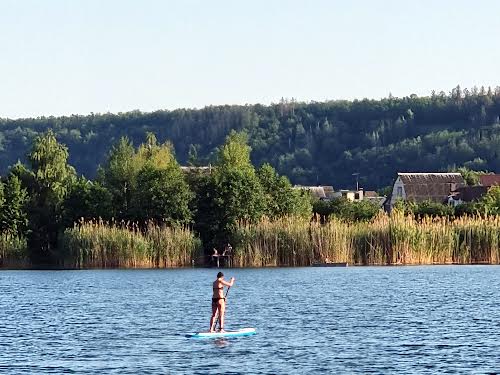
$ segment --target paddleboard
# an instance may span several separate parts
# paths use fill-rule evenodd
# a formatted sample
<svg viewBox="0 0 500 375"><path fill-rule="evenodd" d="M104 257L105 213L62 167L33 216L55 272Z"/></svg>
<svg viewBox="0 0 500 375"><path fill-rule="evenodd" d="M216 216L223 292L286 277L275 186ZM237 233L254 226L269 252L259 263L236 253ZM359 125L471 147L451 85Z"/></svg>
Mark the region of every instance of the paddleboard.
<svg viewBox="0 0 500 375"><path fill-rule="evenodd" d="M256 334L256 332L255 328L242 328L244 329L234 330L230 330L223 332L200 332L188 335L187 337L194 338L212 338L231 337L248 336Z"/></svg>

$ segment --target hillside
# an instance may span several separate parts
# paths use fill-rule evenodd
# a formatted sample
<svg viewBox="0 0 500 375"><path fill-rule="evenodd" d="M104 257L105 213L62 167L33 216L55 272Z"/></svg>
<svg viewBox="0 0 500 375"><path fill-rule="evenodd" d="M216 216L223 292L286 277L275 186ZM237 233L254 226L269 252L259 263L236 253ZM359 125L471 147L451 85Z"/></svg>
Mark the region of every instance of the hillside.
<svg viewBox="0 0 500 375"><path fill-rule="evenodd" d="M448 94L434 92L428 97L411 96L402 98L391 97L380 100L337 101L305 103L286 101L271 105L223 106L212 106L197 110L189 109L143 113L136 111L126 113L11 120L0 119L0 174L4 175L10 166L19 159L23 160L35 136L52 127L60 141L69 147L70 163L82 174L93 177L99 164L103 162L111 145L123 136L128 136L136 145L143 141L147 132L155 133L159 141L169 140L174 144L177 158L181 164L193 163L202 164L210 162L216 149L232 129L247 131L252 149L252 160L256 166L269 161L279 173L287 175L293 183L308 184L330 184L337 188L353 187L355 180L351 173L358 172L361 186L372 189L389 185L397 171L441 171L462 166L477 170L500 171L500 88L464 90L457 87Z"/></svg>

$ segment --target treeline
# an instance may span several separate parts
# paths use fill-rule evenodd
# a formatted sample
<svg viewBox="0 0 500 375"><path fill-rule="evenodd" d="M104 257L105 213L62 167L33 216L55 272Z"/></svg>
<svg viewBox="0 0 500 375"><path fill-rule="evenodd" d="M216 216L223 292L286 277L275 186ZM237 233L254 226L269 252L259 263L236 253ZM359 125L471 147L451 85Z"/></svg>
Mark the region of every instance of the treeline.
<svg viewBox="0 0 500 375"><path fill-rule="evenodd" d="M302 103L284 100L274 105L213 106L198 110L184 109L143 113L136 111L127 113L12 120L0 120L0 173L6 173L9 166L24 157L34 139L51 128L59 140L68 146L70 153L69 163L80 173L90 178L96 177L97 166L105 164L110 147L125 135L135 145L145 142L145 133L155 133L160 143L169 140L175 149L177 161L182 164L203 165L216 162L219 147L232 130L247 132L252 150L252 161L257 167L268 162L279 174L288 176L292 182L307 185L326 184L341 188L352 187L354 183L353 172L359 173L360 184L365 188L374 189L390 185L397 171L444 171L460 167L488 171L500 171L500 88L484 88L462 89L458 86L449 93L433 93L426 97L411 96L400 98L390 97L379 100L334 101L319 103Z"/></svg>
<svg viewBox="0 0 500 375"><path fill-rule="evenodd" d="M250 151L245 134L232 132L220 147L213 169L188 172L182 170L174 155L170 142L159 143L154 135L149 132L144 143L135 148L127 138L121 138L110 150L104 163L97 171L93 180L78 175L68 161L69 155L67 147L58 142L52 129L36 138L27 157L28 164L16 163L0 181L0 262L7 266L28 261L33 265L112 266L141 266L154 267L190 264L194 256L200 252L202 243L206 248L219 245L230 240L240 222L255 223L265 216L273 219L285 216L311 216L310 196L305 192L294 189L286 177L279 176L273 168L266 163L256 170L250 160Z"/></svg>

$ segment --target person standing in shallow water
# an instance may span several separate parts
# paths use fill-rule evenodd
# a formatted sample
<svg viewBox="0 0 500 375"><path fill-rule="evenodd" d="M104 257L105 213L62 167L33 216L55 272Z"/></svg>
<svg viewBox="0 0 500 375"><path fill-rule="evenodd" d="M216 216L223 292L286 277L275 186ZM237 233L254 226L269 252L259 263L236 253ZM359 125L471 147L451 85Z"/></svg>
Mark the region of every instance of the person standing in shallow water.
<svg viewBox="0 0 500 375"><path fill-rule="evenodd" d="M212 315L210 321L210 332L214 332L216 327L214 327L214 323L218 312L219 313L220 325L220 331L224 333L224 323L225 307L226 303L223 290L224 286L230 287L233 286L235 279L234 277L230 278L230 282L224 281L224 274L218 271L217 278L213 283L212 309Z"/></svg>

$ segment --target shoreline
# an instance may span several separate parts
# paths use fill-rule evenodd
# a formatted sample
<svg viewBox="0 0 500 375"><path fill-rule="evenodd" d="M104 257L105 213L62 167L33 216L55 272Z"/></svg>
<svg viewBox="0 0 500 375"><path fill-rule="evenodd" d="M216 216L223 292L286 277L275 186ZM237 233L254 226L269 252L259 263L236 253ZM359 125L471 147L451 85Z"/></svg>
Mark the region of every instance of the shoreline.
<svg viewBox="0 0 500 375"><path fill-rule="evenodd" d="M285 265L271 266L228 267L193 267L191 266L161 267L87 267L77 268L49 266L44 267L40 266L30 267L0 267L0 272L3 271L75 271L98 270L176 270L187 269L210 270L208 269L217 270L259 269L296 268L357 268L376 267L380 268L384 267L393 268L414 267L423 266L500 266L500 263L483 262L463 263L454 263L423 263L401 264L350 264L347 266L340 266L326 267L309 265L301 266L289 266Z"/></svg>

